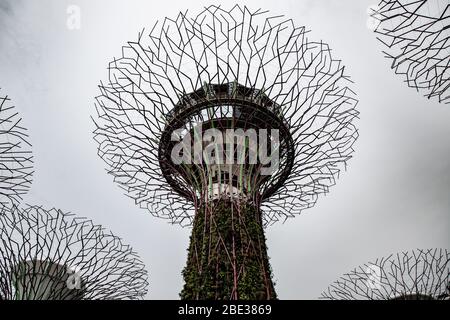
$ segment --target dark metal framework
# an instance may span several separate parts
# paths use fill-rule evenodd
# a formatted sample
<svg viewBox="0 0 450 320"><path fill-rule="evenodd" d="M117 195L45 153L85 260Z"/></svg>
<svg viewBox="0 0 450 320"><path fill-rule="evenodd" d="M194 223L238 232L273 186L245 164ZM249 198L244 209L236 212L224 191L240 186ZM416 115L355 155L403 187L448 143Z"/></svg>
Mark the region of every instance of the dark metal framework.
<svg viewBox="0 0 450 320"><path fill-rule="evenodd" d="M439 102L450 104L450 5L447 0L382 0L371 15L379 21L375 30L379 40L385 47L384 55L393 61L391 67L397 73L403 75L408 86L425 93L426 98L437 98Z"/></svg>
<svg viewBox="0 0 450 320"><path fill-rule="evenodd" d="M122 48L122 56L109 64L109 81L100 85L101 95L97 97L97 113L95 138L99 145L98 154L106 163L115 180L136 203L154 215L184 225L191 225L197 206L187 194L190 190L188 184L180 179L176 180L179 188L173 188L174 183L166 177L177 175L168 162L160 164L160 148L165 130L174 122L185 123L206 108L213 112L224 110L223 103L211 103L211 100L220 100L220 88L234 83L236 88L242 88L241 100L261 111L268 110L268 103L254 103L256 99L270 101L278 110L279 116L273 118L273 112L265 112L270 116L261 120L267 128L274 118L286 123L290 137L286 136L286 154L281 160L289 170L282 170L264 182L268 190L261 201L264 225L294 216L315 204L318 195L327 193L353 152L352 146L357 136L357 131L352 122L359 114L355 109L357 102L341 62L332 58L329 46L321 41L310 41L305 27L295 27L293 21L280 16L269 16L266 11L251 11L246 7L235 6L229 10L213 5L192 18L181 12L175 19L165 18L163 22L155 24L148 36L142 32L137 40ZM198 107L205 92L210 93L209 106ZM195 96L190 103L185 103L187 98Z"/></svg>
<svg viewBox="0 0 450 320"><path fill-rule="evenodd" d="M351 156L357 131L352 122L359 114L355 109L357 102L341 62L333 59L327 43L310 41L305 27L295 27L293 21L279 16L270 16L262 10L251 11L246 7L235 6L228 11L212 4L193 18L182 12L174 19L167 18L154 26L147 38L142 31L136 42L130 42L122 50L122 56L110 63L108 83L102 83L96 105L97 111L95 138L99 145L98 154L109 165L109 172L134 201L152 214L182 225L193 225L187 265L183 272L185 285L180 296L184 299L276 299L265 241L263 226L292 217L315 204L319 194L326 193ZM270 174L263 174L263 162L253 163L246 154L242 162L223 166L207 162L175 164L172 155L176 142L172 141L174 136L199 135L209 129L216 129L225 135L229 128L245 131L263 129L270 133L268 139L256 148L280 152L275 168ZM216 157L225 154L217 141L214 145ZM241 156L232 151L230 157L235 159ZM252 148L243 142L248 151Z"/></svg>
<svg viewBox="0 0 450 320"><path fill-rule="evenodd" d="M418 249L413 251L400 253L376 260L372 263L365 264L344 275L330 286L322 295L322 299L345 300L418 300L449 299L450 289L450 255L447 249L434 249L420 250Z"/></svg>
<svg viewBox="0 0 450 320"><path fill-rule="evenodd" d="M247 197L252 196L254 202L259 202L270 197L281 187L288 177L292 168L295 155L294 143L289 131L289 125L282 116L280 107L268 98L264 93L239 85L235 82L221 85L210 85L206 90L202 88L181 98L180 101L168 115L166 125L160 141L158 158L163 176L173 189L191 202L201 202L199 197L206 196L201 194L208 186L207 176L214 172L213 182L218 182L220 175L220 183L226 185L230 184L245 193ZM178 166L171 160L171 153L176 143L170 140L176 130L181 129L194 135L198 123L202 123L202 133L207 129L214 128L224 132L228 129L257 130L263 128L267 130L276 129L280 131L279 135L280 142L277 148L280 153L281 160L276 164L280 167L268 177L260 175L261 165L256 165L250 169L249 152L245 153L246 161L242 160L242 166L248 181L243 186L239 185L239 174L233 174L226 165L212 170L210 164L187 166ZM236 161L238 156L236 147L233 156ZM223 159L226 157L226 150L222 150ZM236 167L234 171L241 169Z"/></svg>
<svg viewBox="0 0 450 320"><path fill-rule="evenodd" d="M10 205L18 202L22 199L22 195L26 194L30 187L32 181L33 167L31 145L27 140L28 136L25 129L21 124L21 120L15 108L12 104L8 96L0 97L0 205Z"/></svg>
<svg viewBox="0 0 450 320"><path fill-rule="evenodd" d="M128 245L123 244L120 238L104 231L100 225L93 225L92 221L70 215L55 209L48 210L37 206L28 206L23 209L14 206L10 209L3 207L0 212L0 299L13 300L70 300L93 299L142 299L148 290L147 273L141 260Z"/></svg>

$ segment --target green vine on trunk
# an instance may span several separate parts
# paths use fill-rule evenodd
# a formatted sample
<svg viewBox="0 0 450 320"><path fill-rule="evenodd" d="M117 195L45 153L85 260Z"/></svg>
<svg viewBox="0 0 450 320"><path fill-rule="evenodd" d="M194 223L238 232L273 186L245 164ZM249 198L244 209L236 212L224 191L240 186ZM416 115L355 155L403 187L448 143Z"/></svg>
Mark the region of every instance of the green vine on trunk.
<svg viewBox="0 0 450 320"><path fill-rule="evenodd" d="M273 284L263 229L259 210L253 205L243 202L233 202L229 200L219 200L202 207L197 211L191 236L187 265L183 271L183 275L185 283L180 298L188 300L227 300L231 299L250 300L277 299Z"/></svg>

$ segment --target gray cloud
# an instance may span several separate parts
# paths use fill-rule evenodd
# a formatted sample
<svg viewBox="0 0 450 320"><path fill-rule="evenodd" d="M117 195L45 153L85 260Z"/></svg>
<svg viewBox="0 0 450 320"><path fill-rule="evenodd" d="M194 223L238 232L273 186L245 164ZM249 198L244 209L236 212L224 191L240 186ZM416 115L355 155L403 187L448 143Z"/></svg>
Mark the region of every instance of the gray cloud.
<svg viewBox="0 0 450 320"><path fill-rule="evenodd" d="M297 218L267 229L269 253L277 282L277 290L281 299L315 298L336 278L356 266L377 257L418 247L447 247L450 239L450 107L429 101L405 85L390 69L373 34L366 27L366 10L374 1L314 1L314 5L306 8L303 2L286 0L268 1L249 0L246 5L270 10L275 14L286 14L298 25L305 25L312 30L308 37L329 43L335 57L341 59L355 84L360 104L361 118L358 122L360 134L353 160L329 194L320 198L316 206ZM0 8L0 24L4 24L0 29L0 87L13 99L29 130L33 145L36 171L32 188L24 202L60 208L91 219L111 230L133 246L146 263L150 277L150 299L177 298L182 285L181 271L185 263L190 230L177 227L152 217L126 197L105 172L105 166L96 154L96 144L91 140L93 127L89 116L95 113L94 99L99 81L105 79L108 62L121 53L121 45L136 38L139 31L165 16L175 16L179 10L189 9L192 14L211 1L174 1L169 5L141 0L57 1L3 1ZM66 29L67 4L78 4L82 11L82 24L79 32Z"/></svg>

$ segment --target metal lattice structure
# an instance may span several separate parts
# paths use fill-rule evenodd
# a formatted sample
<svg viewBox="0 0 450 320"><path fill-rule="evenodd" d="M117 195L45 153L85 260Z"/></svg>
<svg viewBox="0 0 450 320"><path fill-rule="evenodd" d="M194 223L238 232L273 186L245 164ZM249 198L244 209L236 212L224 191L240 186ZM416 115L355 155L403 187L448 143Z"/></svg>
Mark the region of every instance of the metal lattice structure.
<svg viewBox="0 0 450 320"><path fill-rule="evenodd" d="M400 253L376 260L372 263L365 264L344 275L330 286L326 291L322 293L322 298L336 300L432 300L436 299L440 300L449 299L450 289L450 255L447 249L434 249L420 250L418 249L413 251Z"/></svg>
<svg viewBox="0 0 450 320"><path fill-rule="evenodd" d="M357 116L355 95L349 87L350 82L340 61L332 58L329 46L322 42L312 42L307 36L307 30L303 27L295 27L292 20L281 17L272 17L260 10L252 12L247 8L236 6L228 11L216 6L210 6L193 19L181 12L175 19L166 18L162 24L156 24L146 38L142 32L137 42L131 42L122 49L122 56L109 64L109 82L100 84L101 94L97 99L97 112L95 138L99 145L99 155L106 163L115 180L136 202L155 216L167 218L174 223L191 224L195 207L191 200L179 195L164 178L159 161L159 144L168 121L173 115L173 110L182 97L203 88L204 84L227 84L237 82L255 93L264 89L264 94L277 104L282 117L288 124L294 147L292 165L289 176L270 197L262 202L265 223L269 223L291 217L314 205L319 194L327 193L353 151L352 146L357 136L357 131L352 123Z"/></svg>
<svg viewBox="0 0 450 320"><path fill-rule="evenodd" d="M11 103L10 99L6 96L0 97L0 205L9 205L18 203L22 199L22 195L26 194L30 187L32 181L33 167L31 145L27 140L28 136L25 128L21 126L21 120L15 108Z"/></svg>
<svg viewBox="0 0 450 320"><path fill-rule="evenodd" d="M235 6L228 10L212 5L190 18L186 12L155 24L149 34L141 33L137 40L122 48L122 56L109 64L109 81L100 85L101 94L96 99L97 112L95 138L99 145L98 152L116 181L136 203L155 216L165 218L174 223L193 226L187 266L183 273L186 283L181 296L188 299L269 299L275 297L265 243L263 226L295 216L315 204L318 196L328 192L353 152L352 147L358 133L352 121L359 115L355 108L357 102L341 62L332 58L329 46L321 41L311 41L305 28L295 26L292 20L270 15L264 10L251 11L246 7ZM195 163L187 165L174 163L172 151L177 147L173 137L199 136L208 130L213 129L226 136L229 129L270 131L266 148L280 153L276 168L270 174L262 175L263 163L250 164L250 147L233 141L231 145L249 150L244 160L236 165L221 166L209 163ZM215 157L225 156L225 150L218 151L218 142L214 147ZM279 132L276 141L274 131Z"/></svg>
<svg viewBox="0 0 450 320"><path fill-rule="evenodd" d="M396 73L405 77L408 86L424 93L428 99L434 98L443 103L450 103L450 5L447 0L382 0L375 11L370 15L378 21L375 31L379 40L385 47L384 55L392 61L391 67Z"/></svg>
<svg viewBox="0 0 450 320"><path fill-rule="evenodd" d="M14 206L10 209L2 208L0 212L0 300L45 300L120 299L142 299L148 290L147 273L142 262L129 246L122 243L121 239L110 233L104 232L102 227L94 224L89 220L71 215L55 209L48 210L37 206L28 206L23 209Z"/></svg>

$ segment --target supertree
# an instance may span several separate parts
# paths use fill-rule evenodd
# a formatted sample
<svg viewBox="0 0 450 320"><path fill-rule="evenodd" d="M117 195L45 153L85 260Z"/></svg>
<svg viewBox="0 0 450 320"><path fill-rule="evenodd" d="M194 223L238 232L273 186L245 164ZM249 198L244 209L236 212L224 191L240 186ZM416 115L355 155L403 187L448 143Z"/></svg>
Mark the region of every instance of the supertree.
<svg viewBox="0 0 450 320"><path fill-rule="evenodd" d="M265 241L264 226L298 215L301 211L314 205L319 195L327 192L351 156L357 131L352 122L359 114L355 109L357 102L341 62L332 58L329 46L321 41L310 41L305 27L296 27L291 19L268 15L267 11L251 11L246 7L235 6L228 10L212 5L190 18L186 12L155 24L147 37L141 32L137 40L123 47L122 56L109 64L109 80L100 85L101 94L96 98L95 139L99 145L99 155L107 164L114 179L140 207L145 208L154 216L166 218L173 223L193 226L186 267L183 272L185 283L180 295L182 299L276 299Z"/></svg>
<svg viewBox="0 0 450 320"><path fill-rule="evenodd" d="M102 227L94 224L89 220L71 215L55 209L48 210L37 206L28 206L21 208L14 205L10 208L3 207L0 212L0 300L39 300L142 299L147 291L147 273L141 260L128 245L123 244L120 238L104 231Z"/></svg>
<svg viewBox="0 0 450 320"><path fill-rule="evenodd" d="M450 5L448 0L381 0L377 7L371 12L371 16L377 21L375 31L377 38L385 47L384 55L392 61L391 68L398 74L403 75L408 86L423 92L428 99L437 98L439 102L450 104Z"/></svg>
<svg viewBox="0 0 450 320"><path fill-rule="evenodd" d="M28 136L25 129L21 124L21 119L8 96L0 96L0 206L18 203L22 199L21 196L25 194L28 190L32 181L33 167L31 148L30 144L27 140Z"/></svg>
<svg viewBox="0 0 450 320"><path fill-rule="evenodd" d="M383 258L374 260L375 262L365 264L344 275L330 286L327 290L322 293L322 298L326 299L341 300L442 300L448 300L450 292L450 256L448 251L444 249L430 249L422 250L418 249L408 252L403 252Z"/></svg>

